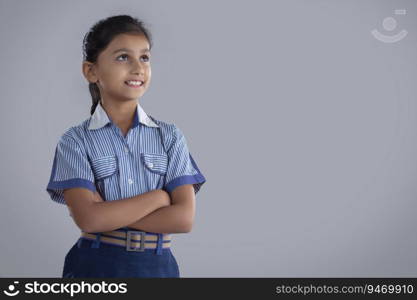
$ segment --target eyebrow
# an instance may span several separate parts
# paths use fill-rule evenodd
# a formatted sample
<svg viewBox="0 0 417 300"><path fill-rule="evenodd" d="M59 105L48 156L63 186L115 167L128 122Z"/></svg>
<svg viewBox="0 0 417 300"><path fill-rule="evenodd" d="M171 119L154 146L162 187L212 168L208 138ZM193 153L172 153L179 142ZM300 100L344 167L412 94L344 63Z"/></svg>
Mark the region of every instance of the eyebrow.
<svg viewBox="0 0 417 300"><path fill-rule="evenodd" d="M127 48L121 48L116 50L111 54L115 54L115 53L124 51L127 52L133 52L133 51ZM141 53L143 53L149 52L151 51L147 48L143 49L142 48Z"/></svg>

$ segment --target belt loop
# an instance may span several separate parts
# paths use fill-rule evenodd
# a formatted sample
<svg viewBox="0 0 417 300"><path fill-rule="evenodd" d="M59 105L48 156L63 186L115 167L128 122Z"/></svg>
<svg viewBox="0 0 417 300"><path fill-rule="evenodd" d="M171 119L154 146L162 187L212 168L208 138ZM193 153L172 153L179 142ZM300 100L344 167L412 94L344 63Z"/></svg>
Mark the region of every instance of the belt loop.
<svg viewBox="0 0 417 300"><path fill-rule="evenodd" d="M100 246L100 241L101 233L97 233L96 236L96 238L91 245L91 248L99 248Z"/></svg>
<svg viewBox="0 0 417 300"><path fill-rule="evenodd" d="M159 255L163 254L162 253L162 251L163 237L162 233L158 233L157 242L156 254Z"/></svg>

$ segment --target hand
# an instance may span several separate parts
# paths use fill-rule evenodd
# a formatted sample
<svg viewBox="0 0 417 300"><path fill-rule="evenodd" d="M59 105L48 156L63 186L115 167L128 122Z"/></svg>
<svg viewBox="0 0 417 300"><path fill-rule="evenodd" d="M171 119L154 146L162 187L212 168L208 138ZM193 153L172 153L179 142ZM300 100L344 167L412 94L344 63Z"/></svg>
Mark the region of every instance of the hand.
<svg viewBox="0 0 417 300"><path fill-rule="evenodd" d="M171 205L171 199L169 193L167 192L163 189L159 189L154 191L158 193L158 200L159 198L162 204L162 208L163 207Z"/></svg>

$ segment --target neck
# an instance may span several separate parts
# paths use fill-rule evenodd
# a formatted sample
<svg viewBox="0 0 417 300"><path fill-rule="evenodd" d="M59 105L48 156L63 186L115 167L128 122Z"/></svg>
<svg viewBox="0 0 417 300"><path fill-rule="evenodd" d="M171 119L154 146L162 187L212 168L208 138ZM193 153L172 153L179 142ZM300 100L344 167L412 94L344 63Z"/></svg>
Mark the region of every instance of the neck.
<svg viewBox="0 0 417 300"><path fill-rule="evenodd" d="M131 127L134 119L134 115L138 102L137 100L134 100L126 102L110 102L102 101L102 107L106 112L113 123L119 127L123 128L127 127Z"/></svg>

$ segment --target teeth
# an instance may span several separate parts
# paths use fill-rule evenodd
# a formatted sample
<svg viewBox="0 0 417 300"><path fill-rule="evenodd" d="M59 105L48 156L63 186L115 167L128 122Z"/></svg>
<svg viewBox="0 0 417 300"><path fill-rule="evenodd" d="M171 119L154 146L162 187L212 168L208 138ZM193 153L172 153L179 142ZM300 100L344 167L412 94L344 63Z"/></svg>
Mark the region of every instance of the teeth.
<svg viewBox="0 0 417 300"><path fill-rule="evenodd" d="M143 82L141 81L127 81L127 83L131 85L135 85L139 86L142 85Z"/></svg>

